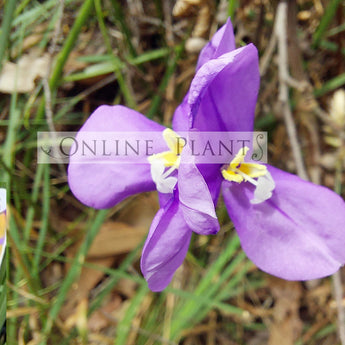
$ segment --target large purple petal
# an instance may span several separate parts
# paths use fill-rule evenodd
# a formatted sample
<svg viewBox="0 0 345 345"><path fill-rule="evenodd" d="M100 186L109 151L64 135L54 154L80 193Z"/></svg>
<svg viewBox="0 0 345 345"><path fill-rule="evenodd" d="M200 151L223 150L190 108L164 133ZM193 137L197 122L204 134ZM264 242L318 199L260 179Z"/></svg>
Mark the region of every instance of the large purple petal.
<svg viewBox="0 0 345 345"><path fill-rule="evenodd" d="M188 103L188 93L187 93L182 102L175 110L172 122L172 126L174 131L179 132L184 131L188 131L190 128L189 113L190 115L190 106Z"/></svg>
<svg viewBox="0 0 345 345"><path fill-rule="evenodd" d="M99 157L88 163L83 163L83 156L71 156L68 171L68 179L69 185L74 195L83 203L91 207L99 209L111 207L130 195L155 189L155 185L152 180L150 172L150 163L137 164L137 158L133 157L133 163L128 162L129 157L126 157L126 163L119 163L119 157L113 156L109 156ZM88 132L132 132L137 131L138 133L136 138L140 140L142 136L145 136L145 132L162 132L164 127L148 119L143 115L126 107L117 105L118 106L102 106L96 109L79 131L79 137L87 136ZM158 138L158 149L155 153L165 151L167 147L162 136L158 135L156 139ZM147 154L143 149L140 154Z"/></svg>
<svg viewBox="0 0 345 345"><path fill-rule="evenodd" d="M235 49L235 39L232 25L230 17L225 24L215 33L210 42L207 43L200 53L197 66L197 70L204 64L210 60L218 57Z"/></svg>
<svg viewBox="0 0 345 345"><path fill-rule="evenodd" d="M250 44L246 46L232 51L206 63L199 69L191 84L188 101L191 110L190 117L190 126L199 130L206 131L252 131L253 127L254 115L260 80L258 62L258 55L257 50L254 45Z"/></svg>
<svg viewBox="0 0 345 345"><path fill-rule="evenodd" d="M178 174L178 184L179 198L182 205L182 209L186 223L195 232L199 234L206 235L217 233L220 228L216 214L212 194L217 194L216 190L211 194L207 183L195 164L193 155L191 154L191 150L188 143L187 144L182 151L181 158ZM212 183L212 188L217 188L213 185ZM219 184L218 191L220 188Z"/></svg>
<svg viewBox="0 0 345 345"><path fill-rule="evenodd" d="M224 200L230 216L239 235L243 249L251 260L261 269L271 274L287 280L304 280L320 278L334 273L345 261L345 202L336 194L323 186L318 186L275 168L267 166L275 182L276 186L272 198L262 203L254 205L249 202L253 197L253 187L248 183L238 183L224 182L223 189Z"/></svg>
<svg viewBox="0 0 345 345"><path fill-rule="evenodd" d="M182 263L187 253L192 232L184 220L183 213L178 198L171 198L171 200L165 207L160 209L153 220L147 240L143 249L141 260L141 269L144 276L148 283L149 288L153 291L162 291L170 282L174 273Z"/></svg>
<svg viewBox="0 0 345 345"><path fill-rule="evenodd" d="M231 22L229 18L225 24L215 33L210 42L204 47L200 53L197 66L197 71L203 65L210 60L217 58L222 55L235 50L235 39ZM176 131L187 131L190 127L189 122L190 106L188 103L189 93L187 93L183 101L177 108L175 111L173 119L173 129Z"/></svg>

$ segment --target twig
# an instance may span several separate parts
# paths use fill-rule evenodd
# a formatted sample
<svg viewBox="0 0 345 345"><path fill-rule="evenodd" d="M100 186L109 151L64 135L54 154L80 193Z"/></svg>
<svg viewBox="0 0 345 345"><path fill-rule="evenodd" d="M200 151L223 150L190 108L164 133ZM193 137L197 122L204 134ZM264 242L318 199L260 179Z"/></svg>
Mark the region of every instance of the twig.
<svg viewBox="0 0 345 345"><path fill-rule="evenodd" d="M296 128L289 104L288 86L291 85L295 86L299 84L289 76L288 65L287 36L287 3L284 1L280 1L278 5L275 23L275 35L277 36L278 46L278 62L279 82L280 86L279 93L279 99L281 103L285 122L289 138L291 143L292 151L296 165L297 172L300 177L308 181L308 175L302 157L300 145L298 141Z"/></svg>
<svg viewBox="0 0 345 345"><path fill-rule="evenodd" d="M55 127L53 121L53 115L51 103L51 92L48 81L47 77L43 78L43 85L45 97L45 106L46 118L49 130L52 134L55 133Z"/></svg>
<svg viewBox="0 0 345 345"><path fill-rule="evenodd" d="M271 36L270 40L266 49L261 59L260 64L260 75L261 77L266 74L269 64L274 52L277 45L277 37L275 33L276 31L277 21L275 21L273 32L273 34Z"/></svg>
<svg viewBox="0 0 345 345"><path fill-rule="evenodd" d="M170 1L168 0L164 0L163 3L164 22L165 30L165 34L167 43L169 47L173 47L174 45L174 37L172 23L172 5Z"/></svg>
<svg viewBox="0 0 345 345"><path fill-rule="evenodd" d="M343 296L342 284L341 280L340 269L332 276L334 294L337 307L338 323L338 335L342 345L345 345L345 309L342 302ZM342 152L343 146L340 146L338 152L338 159L336 167L335 182L335 187L334 189L336 193L341 194L341 185L343 169L342 168Z"/></svg>
<svg viewBox="0 0 345 345"><path fill-rule="evenodd" d="M342 298L343 300L342 291L342 285L340 271L339 269L336 273L334 273L332 277L333 283L334 294L337 307L338 321L338 334L342 345L345 345L345 312L343 307L342 306Z"/></svg>
<svg viewBox="0 0 345 345"><path fill-rule="evenodd" d="M142 1L132 0L127 0L127 4L130 15L129 21L128 21L132 35L132 39L131 37L132 42L136 49L138 49L140 45L140 28L138 24L138 20L139 18L140 20L144 13L144 10Z"/></svg>
<svg viewBox="0 0 345 345"><path fill-rule="evenodd" d="M260 65L261 76L265 74L272 56L274 52L276 44L278 44L278 56L279 84L280 88L279 93L279 99L282 105L283 112L286 125L298 174L303 179L308 180L307 172L302 158L300 145L298 141L296 129L289 104L289 100L288 87L290 86L299 89L306 87L301 82L297 81L290 77L288 69L287 32L287 2L283 0L278 4L273 33ZM342 306L342 287L340 271L338 271L332 275L333 280L334 292L338 313L338 333L342 345L345 345L345 310ZM317 104L313 109L314 113L335 131L344 142L345 134L338 128L335 125L322 110Z"/></svg>
<svg viewBox="0 0 345 345"><path fill-rule="evenodd" d="M58 40L61 32L61 28L63 16L64 8L64 0L59 0L59 7L58 9L59 13L58 17L57 24L54 29L52 40L52 43L48 51L50 55L53 55L55 52Z"/></svg>

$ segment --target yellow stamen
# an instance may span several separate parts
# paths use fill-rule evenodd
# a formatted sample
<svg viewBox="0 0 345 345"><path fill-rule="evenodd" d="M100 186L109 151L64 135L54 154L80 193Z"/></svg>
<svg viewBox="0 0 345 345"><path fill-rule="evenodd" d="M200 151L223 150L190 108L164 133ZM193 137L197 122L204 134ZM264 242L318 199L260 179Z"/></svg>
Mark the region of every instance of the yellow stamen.
<svg viewBox="0 0 345 345"><path fill-rule="evenodd" d="M248 181L255 185L256 185L256 181L253 179L267 174L267 169L264 165L256 163L247 163L243 161L249 149L248 147L243 147L237 154L234 158L230 163L227 169L223 169L222 172L223 177L227 180L233 182L241 183L243 181Z"/></svg>
<svg viewBox="0 0 345 345"><path fill-rule="evenodd" d="M163 131L163 137L168 146L170 150L159 153L153 155L148 158L150 162L157 159L162 160L166 167L173 167L178 168L180 163L180 155L185 144L185 140L172 130L168 128Z"/></svg>
<svg viewBox="0 0 345 345"><path fill-rule="evenodd" d="M259 204L271 198L273 192L275 188L275 183L270 173L265 165L254 163L247 163L243 161L249 149L248 147L244 147L244 148L240 150L233 160L230 163L227 169L223 169L222 172L223 177L228 181L240 183L244 181L248 181L255 186L253 197L250 201L251 204Z"/></svg>

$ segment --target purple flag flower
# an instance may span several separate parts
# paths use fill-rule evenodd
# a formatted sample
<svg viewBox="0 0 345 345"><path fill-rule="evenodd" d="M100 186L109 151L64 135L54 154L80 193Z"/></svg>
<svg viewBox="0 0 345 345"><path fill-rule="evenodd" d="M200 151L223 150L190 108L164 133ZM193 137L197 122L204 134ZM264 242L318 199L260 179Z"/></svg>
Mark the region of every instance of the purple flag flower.
<svg viewBox="0 0 345 345"><path fill-rule="evenodd" d="M176 109L173 120L173 131L165 128L135 111L122 106L101 106L93 113L81 129L79 133L112 131L121 132L162 132L160 145L149 159L150 164L139 164L136 158L129 164L111 163L111 157L103 157L106 164L101 164L97 161L86 165L72 155L68 171L68 179L71 190L80 201L93 208L109 208L132 194L158 189L161 207L153 221L142 253L141 268L151 290L160 292L168 285L176 269L182 264L188 248L192 231L202 234L215 234L219 228L214 208L222 185L226 207L238 233L244 250L257 266L270 273L286 279L312 279L333 273L345 260L345 256L341 249L345 241L345 205L341 198L327 189L304 181L295 176L266 165L245 163L246 148L240 152L226 168L218 164L198 164L191 152L188 140L185 146L179 147L178 132L195 131L238 131L247 132L253 130L254 114L259 85L258 53L252 44L236 50L232 26L229 19L200 53L196 74L181 105Z"/></svg>
<svg viewBox="0 0 345 345"><path fill-rule="evenodd" d="M201 53L198 63L197 72L190 89L183 102L176 110L173 121L173 130L167 129L131 109L121 106L101 106L92 114L80 130L78 136L90 132L131 132L136 131L141 133L158 131L163 133L159 149L149 159L150 164L138 164L138 159L133 156L133 161L122 165L117 162L111 162L111 157L102 157L103 165L97 160L88 164L83 164L82 157L71 156L68 171L68 182L73 193L82 203L95 208L110 208L125 198L133 194L158 189L161 207L153 221L142 253L141 268L151 290L156 291L163 290L169 283L174 273L184 260L189 244L192 231L203 235L216 233L219 229L219 224L216 216L215 209L222 181L219 165L196 165L187 140L179 155L179 137L175 132L188 131L193 128L203 131L233 129L245 131L252 126L254 109L259 85L258 60L256 47L251 45L235 50L235 43L230 19L214 36L212 40ZM237 114L238 120L234 122L218 115L225 112Z"/></svg>

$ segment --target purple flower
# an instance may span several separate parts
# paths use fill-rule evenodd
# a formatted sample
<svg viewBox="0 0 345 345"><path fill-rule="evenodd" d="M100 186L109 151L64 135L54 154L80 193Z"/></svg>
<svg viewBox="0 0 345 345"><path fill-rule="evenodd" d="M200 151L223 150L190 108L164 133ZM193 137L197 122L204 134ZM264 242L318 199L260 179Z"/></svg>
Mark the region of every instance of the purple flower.
<svg viewBox="0 0 345 345"><path fill-rule="evenodd" d="M93 113L81 129L79 134L90 132L140 132L144 138L145 132L162 132L161 141L147 164L138 164L138 157L129 163L121 164L112 161L112 157L102 157L106 165L96 161L89 164L82 164L81 158L71 157L68 173L68 179L71 190L80 201L93 208L109 208L132 194L158 189L161 207L153 221L142 253L141 268L151 290L160 291L168 285L174 273L184 260L189 244L192 231L201 234L214 234L220 229L214 209L221 187L227 209L241 240L242 246L250 259L263 270L282 278L294 280L310 279L332 274L345 260L345 256L341 249L345 241L345 205L341 198L326 188L314 185L270 166L245 162L246 147L225 168L218 164L198 164L197 158L191 154L188 137L181 147L178 133L198 131L225 131L248 132L253 130L254 114L259 85L258 53L252 44L236 49L231 23L229 19L200 53L197 70L189 90L180 106L176 109L173 120L173 131L165 128L135 111L122 106L101 106Z"/></svg>
<svg viewBox="0 0 345 345"><path fill-rule="evenodd" d="M248 257L261 269L271 274L287 280L304 280L320 278L335 273L345 262L345 203L340 196L328 189L303 180L296 176L267 165L245 163L246 149L240 151L230 164L221 170L223 178L222 191L226 207L240 238L241 244ZM202 114L209 114L212 122L212 130L221 131L252 131L259 72L256 60L252 58L250 66L246 71L237 70L238 63L228 67L232 73L231 78L225 79L217 77L211 85L205 85L202 74L208 65L218 63L222 57L214 61L203 62L218 51L224 52L223 39L217 40L219 33L204 49L199 60L199 69L193 81L189 92L196 95L188 98L188 104L182 104L183 111L189 114L189 120L193 127L202 130L210 129L209 123L201 122ZM234 50L234 41L229 24L227 27L228 49L240 53L240 49ZM211 168L215 181L217 173ZM249 46L246 46L246 55L249 51ZM182 115L182 110L174 115ZM199 168L203 172L203 165ZM215 83L220 82L216 88ZM247 82L247 87L242 84Z"/></svg>
<svg viewBox="0 0 345 345"><path fill-rule="evenodd" d="M245 131L252 128L255 105L259 83L257 48L251 45L235 50L235 43L230 19L215 35L201 53L198 61L197 72L190 89L181 105L176 110L173 121L173 131L165 128L133 110L122 106L101 106L92 114L80 130L78 136L90 132L141 132L143 137L146 132L162 132L160 146L149 159L150 164L138 164L138 158L134 157L132 162L124 164L111 161L112 157L103 157L103 164L96 160L83 165L82 157L71 156L68 171L68 182L73 193L82 203L95 208L110 208L125 198L133 194L158 189L161 207L153 221L142 253L141 268L151 290L156 291L163 290L169 283L174 273L184 260L193 231L199 234L215 234L219 229L219 224L216 216L215 209L222 181L219 165L196 165L188 141L179 154L179 136L175 132L188 131L195 128L201 131L232 130ZM228 118L220 116L221 113L229 114ZM232 119L237 115L237 120Z"/></svg>

